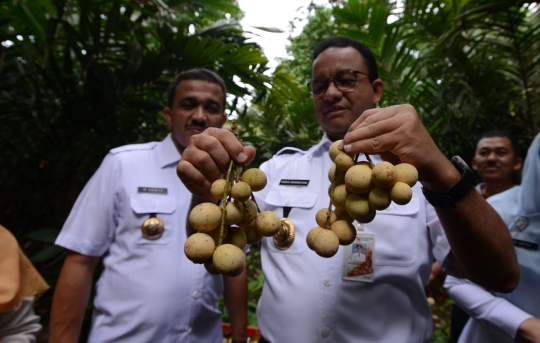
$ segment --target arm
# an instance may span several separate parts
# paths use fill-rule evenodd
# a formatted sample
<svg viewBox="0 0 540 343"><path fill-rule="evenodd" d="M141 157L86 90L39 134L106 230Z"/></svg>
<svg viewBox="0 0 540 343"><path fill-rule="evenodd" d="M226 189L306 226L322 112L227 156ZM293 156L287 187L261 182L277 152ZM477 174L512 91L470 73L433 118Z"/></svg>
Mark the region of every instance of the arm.
<svg viewBox="0 0 540 343"><path fill-rule="evenodd" d="M82 323L92 287L92 278L100 257L82 255L73 251L69 251L64 262L55 290L51 311L50 334L49 341L58 343L69 342L78 342Z"/></svg>
<svg viewBox="0 0 540 343"><path fill-rule="evenodd" d="M436 209L438 215L452 249L450 259L458 270L465 276L481 286L501 292L508 292L515 288L519 279L519 267L509 232L500 217L488 203L471 186L471 191L451 209ZM343 141L342 149L349 153L380 153L384 159L410 163L418 169L419 180L425 188L433 192L444 192L460 180L460 174L447 158L442 154L421 122L415 109L409 105L399 105L385 108L372 109L364 112L350 128Z"/></svg>
<svg viewBox="0 0 540 343"><path fill-rule="evenodd" d="M247 283L247 266L240 275L235 277L229 276L223 276L224 284L224 297L231 324L232 332L232 339L239 341L247 341Z"/></svg>
<svg viewBox="0 0 540 343"><path fill-rule="evenodd" d="M444 286L450 297L474 319L480 322L484 325L495 335L505 334L509 338L515 339L516 335L520 335L521 330L524 335L533 334L535 329L539 330L538 323L530 322L529 319L534 319L532 316L509 302L505 299L497 297L479 286L467 280L454 277L450 275L446 278Z"/></svg>

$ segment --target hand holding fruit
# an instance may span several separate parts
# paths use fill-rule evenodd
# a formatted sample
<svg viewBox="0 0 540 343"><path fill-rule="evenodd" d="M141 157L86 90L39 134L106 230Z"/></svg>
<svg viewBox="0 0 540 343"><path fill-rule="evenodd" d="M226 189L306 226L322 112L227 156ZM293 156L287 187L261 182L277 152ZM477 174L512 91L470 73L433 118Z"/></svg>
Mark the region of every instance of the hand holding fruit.
<svg viewBox="0 0 540 343"><path fill-rule="evenodd" d="M231 158L238 163L247 164L255 157L255 147L244 146L231 131L223 129L213 128L209 128L199 134L191 136L188 147L182 153L182 157L177 167L177 174L188 190L196 197L205 201L213 201L209 188L213 181L222 177L227 171Z"/></svg>
<svg viewBox="0 0 540 343"><path fill-rule="evenodd" d="M390 153L398 157L400 161L415 166L418 171L419 179L426 188L434 192L443 192L455 184L460 178L460 174L438 148L422 123L414 107L410 105L397 105L384 108L376 108L365 111L351 126L343 141L343 151L351 155L362 153L378 153L382 155Z"/></svg>

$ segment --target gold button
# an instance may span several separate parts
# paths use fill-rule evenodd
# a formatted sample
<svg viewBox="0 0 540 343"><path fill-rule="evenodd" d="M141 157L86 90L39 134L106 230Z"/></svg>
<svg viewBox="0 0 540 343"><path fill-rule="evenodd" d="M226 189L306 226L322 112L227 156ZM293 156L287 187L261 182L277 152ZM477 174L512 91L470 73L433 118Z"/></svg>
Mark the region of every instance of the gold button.
<svg viewBox="0 0 540 343"><path fill-rule="evenodd" d="M149 240L155 240L159 238L163 235L164 231L164 225L163 223L159 218L155 217L150 217L143 223L141 228L143 237Z"/></svg>

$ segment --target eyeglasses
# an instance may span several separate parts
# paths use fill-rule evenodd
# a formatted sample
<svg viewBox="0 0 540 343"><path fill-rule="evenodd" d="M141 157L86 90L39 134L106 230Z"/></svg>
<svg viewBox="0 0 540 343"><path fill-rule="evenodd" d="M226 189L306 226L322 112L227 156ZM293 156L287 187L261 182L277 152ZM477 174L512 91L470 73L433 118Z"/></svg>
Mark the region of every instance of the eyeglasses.
<svg viewBox="0 0 540 343"><path fill-rule="evenodd" d="M356 78L357 74L361 74L369 76L368 74L360 71L348 70L344 70L335 74L335 76L331 78L325 79L315 79L310 81L307 85L310 91L313 96L318 96L324 94L329 86L329 82L332 81L337 88L342 92L346 90L350 89L354 87L356 83Z"/></svg>

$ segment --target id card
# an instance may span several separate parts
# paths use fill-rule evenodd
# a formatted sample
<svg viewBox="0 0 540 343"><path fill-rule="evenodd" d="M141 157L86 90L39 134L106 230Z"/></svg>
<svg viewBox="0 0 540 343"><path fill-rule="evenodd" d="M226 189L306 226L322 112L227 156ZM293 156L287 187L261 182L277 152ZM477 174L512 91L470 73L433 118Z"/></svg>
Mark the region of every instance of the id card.
<svg viewBox="0 0 540 343"><path fill-rule="evenodd" d="M373 261L375 246L375 234L363 230L363 226L360 224L357 230L357 237L353 243L343 248L342 277L343 280L366 282L374 282L374 276Z"/></svg>

